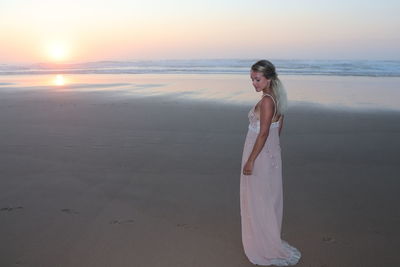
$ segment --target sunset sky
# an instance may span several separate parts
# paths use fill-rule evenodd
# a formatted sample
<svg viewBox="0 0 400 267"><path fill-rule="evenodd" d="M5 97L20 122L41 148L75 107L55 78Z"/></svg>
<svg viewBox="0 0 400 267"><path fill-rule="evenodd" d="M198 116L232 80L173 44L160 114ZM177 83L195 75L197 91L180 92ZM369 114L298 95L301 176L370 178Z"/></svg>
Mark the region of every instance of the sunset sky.
<svg viewBox="0 0 400 267"><path fill-rule="evenodd" d="M334 1L320 0L193 0L156 0L152 1L126 0L52 0L0 0L0 63L71 62L106 60L167 59L230 58L257 58L261 57L283 59L400 59L400 1L396 0L372 1L368 0L338 0Z"/></svg>

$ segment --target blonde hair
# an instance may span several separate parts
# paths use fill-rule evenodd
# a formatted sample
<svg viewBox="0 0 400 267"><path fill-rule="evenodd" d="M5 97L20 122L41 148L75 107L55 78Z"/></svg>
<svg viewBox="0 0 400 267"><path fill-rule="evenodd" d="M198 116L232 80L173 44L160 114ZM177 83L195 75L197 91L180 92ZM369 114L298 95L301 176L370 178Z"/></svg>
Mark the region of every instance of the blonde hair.
<svg viewBox="0 0 400 267"><path fill-rule="evenodd" d="M277 104L277 113L282 115L287 109L287 96L286 91L282 83L278 77L275 66L269 61L267 60L261 60L252 65L251 70L255 72L259 72L263 74L264 77L271 80L271 84L270 87Z"/></svg>

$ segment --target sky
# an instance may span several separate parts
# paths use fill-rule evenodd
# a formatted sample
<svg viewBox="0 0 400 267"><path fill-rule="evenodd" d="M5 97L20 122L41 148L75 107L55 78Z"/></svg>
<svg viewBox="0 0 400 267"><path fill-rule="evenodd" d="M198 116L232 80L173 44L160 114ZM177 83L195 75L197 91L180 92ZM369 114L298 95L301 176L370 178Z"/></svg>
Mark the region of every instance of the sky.
<svg viewBox="0 0 400 267"><path fill-rule="evenodd" d="M373 1L369 0L229 0L111 0L0 0L0 64L48 62L63 62L70 63L107 60L205 59L222 58L318 59L343 59L400 60L400 1L396 0Z"/></svg>

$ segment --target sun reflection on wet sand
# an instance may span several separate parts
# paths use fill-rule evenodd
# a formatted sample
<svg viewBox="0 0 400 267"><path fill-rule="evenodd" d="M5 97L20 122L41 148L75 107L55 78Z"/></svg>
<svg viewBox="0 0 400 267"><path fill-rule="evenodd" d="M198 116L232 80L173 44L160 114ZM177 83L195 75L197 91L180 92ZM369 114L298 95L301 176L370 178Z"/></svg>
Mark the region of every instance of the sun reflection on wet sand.
<svg viewBox="0 0 400 267"><path fill-rule="evenodd" d="M211 74L204 75L198 74L185 75L177 74L144 74L130 75L119 74L115 75L87 74L76 75L72 74L54 74L52 75L39 75L3 76L0 85L0 90L47 90L61 92L109 92L111 96L126 98L132 97L163 96L169 99L192 100L200 100L252 106L260 99L260 95L255 93L249 75ZM281 79L287 90L290 105L300 103L312 103L335 107L366 108L386 108L399 110L400 91L397 86L400 82L400 77L354 77L281 75Z"/></svg>
<svg viewBox="0 0 400 267"><path fill-rule="evenodd" d="M52 84L58 86L64 86L66 84L66 80L63 75L59 74L53 79L53 80Z"/></svg>

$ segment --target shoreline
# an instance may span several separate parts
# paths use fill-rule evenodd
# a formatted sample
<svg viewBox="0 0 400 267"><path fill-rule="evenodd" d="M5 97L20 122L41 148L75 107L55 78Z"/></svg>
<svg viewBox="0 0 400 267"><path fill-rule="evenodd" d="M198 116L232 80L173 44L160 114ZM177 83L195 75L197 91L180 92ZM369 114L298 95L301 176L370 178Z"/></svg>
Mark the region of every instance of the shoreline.
<svg viewBox="0 0 400 267"><path fill-rule="evenodd" d="M158 96L175 101L189 101L212 102L231 105L251 105L257 101L257 96L252 88L248 75L219 75L215 74L205 75L183 74L185 75L171 74L160 75L156 74L122 75L83 75L32 75L17 77L5 76L0 87L1 94L23 92L27 94L33 94L41 92L46 92L52 94L59 94L92 93L103 94L107 97L126 99L133 98L141 98ZM400 97L400 92L399 88L400 78L392 78L316 76L280 75L288 94L289 104L304 103L314 105L323 105L329 108L356 109L361 110L388 109L400 111L399 101Z"/></svg>

